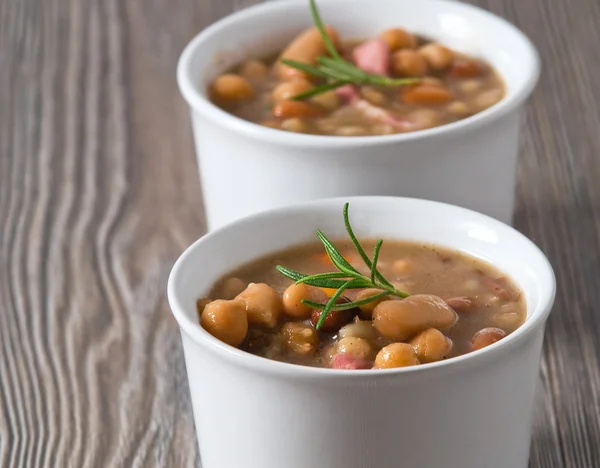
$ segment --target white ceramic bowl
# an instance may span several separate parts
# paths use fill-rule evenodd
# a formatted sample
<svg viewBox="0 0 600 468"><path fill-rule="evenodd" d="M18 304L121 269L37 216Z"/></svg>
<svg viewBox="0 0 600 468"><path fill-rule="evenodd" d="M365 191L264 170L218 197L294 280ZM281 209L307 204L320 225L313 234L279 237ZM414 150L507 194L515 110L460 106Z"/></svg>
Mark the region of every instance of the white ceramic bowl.
<svg viewBox="0 0 600 468"><path fill-rule="evenodd" d="M257 214L206 235L190 247L175 264L168 283L169 302L180 327L203 468L525 468L528 462L534 397L545 324L555 296L555 280L551 266L540 250L522 234L491 218L466 209L431 201L389 197L357 197L346 199L327 199ZM304 367L261 358L228 346L212 337L198 325L195 299L206 295L214 281L240 264L314 238L317 227L333 238L345 236L341 211L344 201L350 201L350 217L358 236L416 240L455 248L491 262L513 278L527 297L527 320L517 331L488 348L441 362L401 369L350 371Z"/></svg>
<svg viewBox="0 0 600 468"><path fill-rule="evenodd" d="M306 135L270 129L235 117L212 105L205 92L214 77L248 57L257 57L279 50L296 34L312 24L306 0L267 3L243 10L212 25L196 37L183 52L178 69L179 86L190 107L209 230L241 217L266 209L326 197L361 195L388 195L417 197L447 202L477 210L510 224L514 205L515 175L523 104L537 82L539 71L538 55L529 40L516 28L501 18L473 6L453 1L427 0L320 0L318 4L324 20L336 27L344 37L370 37L388 27L401 26L488 61L499 71L507 84L507 95L501 102L489 109L465 120L427 130L390 136L348 137Z"/></svg>

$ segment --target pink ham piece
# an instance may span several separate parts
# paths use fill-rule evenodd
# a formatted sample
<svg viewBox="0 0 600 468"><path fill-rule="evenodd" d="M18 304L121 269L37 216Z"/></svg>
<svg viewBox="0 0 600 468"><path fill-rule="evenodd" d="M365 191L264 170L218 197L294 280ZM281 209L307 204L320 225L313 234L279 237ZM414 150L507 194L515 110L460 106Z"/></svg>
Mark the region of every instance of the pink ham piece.
<svg viewBox="0 0 600 468"><path fill-rule="evenodd" d="M369 73L381 75L387 75L389 67L390 58L390 52L389 47L383 39L379 38L368 40L356 47L353 51L353 59L357 67Z"/></svg>
<svg viewBox="0 0 600 468"><path fill-rule="evenodd" d="M363 369L372 369L372 363L368 361L355 358L351 356L344 354L336 354L333 358L331 368L336 369L350 370Z"/></svg>
<svg viewBox="0 0 600 468"><path fill-rule="evenodd" d="M335 89L335 93L346 103L350 103L358 99L358 92L355 86L351 84L346 85L342 86Z"/></svg>

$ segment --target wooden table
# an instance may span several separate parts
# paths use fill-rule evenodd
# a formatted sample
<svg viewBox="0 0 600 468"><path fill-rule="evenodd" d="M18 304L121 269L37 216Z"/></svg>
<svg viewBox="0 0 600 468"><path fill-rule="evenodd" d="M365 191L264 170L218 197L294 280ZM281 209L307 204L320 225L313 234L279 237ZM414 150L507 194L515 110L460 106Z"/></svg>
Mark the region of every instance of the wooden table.
<svg viewBox="0 0 600 468"><path fill-rule="evenodd" d="M205 0L0 0L0 467L199 467L199 462L179 335L165 299L166 276L179 253L206 230L186 106L177 91L174 72L178 56L187 41L208 23L254 1ZM600 3L596 0L482 0L477 3L513 21L530 35L544 58L544 73L533 99L525 134L519 177L517 227L541 245L555 267L558 280L558 301L548 326L535 421L531 468L600 467L600 266L600 54Z"/></svg>

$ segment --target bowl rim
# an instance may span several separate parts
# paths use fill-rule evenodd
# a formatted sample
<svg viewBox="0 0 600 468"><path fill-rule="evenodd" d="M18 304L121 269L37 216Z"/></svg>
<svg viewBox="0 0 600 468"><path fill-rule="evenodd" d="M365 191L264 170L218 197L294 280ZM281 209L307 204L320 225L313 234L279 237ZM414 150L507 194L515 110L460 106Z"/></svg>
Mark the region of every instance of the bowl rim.
<svg viewBox="0 0 600 468"><path fill-rule="evenodd" d="M184 251L176 261L168 278L167 291L168 301L172 312L182 332L205 351L240 367L257 372L277 375L290 378L377 378L396 374L400 375L426 373L448 369L457 369L462 365L471 365L489 358L498 357L508 350L517 346L544 324L553 306L556 292L556 281L553 269L548 259L537 245L517 230L495 219L472 210L445 203L415 198L380 196L357 196L320 199L265 211L245 217L211 232L197 240ZM407 206L416 205L425 210L433 208L448 210L471 217L475 217L492 229L501 230L517 236L524 247L530 250L541 259L545 271L539 272L544 286L537 305L522 325L505 338L485 348L445 360L408 367L388 369L369 369L352 372L347 370L311 367L277 361L257 356L226 344L211 335L201 327L198 320L191 320L177 294L177 284L184 264L207 242L227 231L240 230L249 225L266 222L270 219L292 216L297 212L318 209L331 209L335 206L342 207L344 203L359 202L374 204L385 201Z"/></svg>
<svg viewBox="0 0 600 468"><path fill-rule="evenodd" d="M313 135L290 132L269 128L237 117L221 109L211 102L196 84L197 78L191 75L191 65L197 53L201 52L204 43L221 30L269 12L285 14L288 7L307 3L304 0L290 0L283 2L266 2L243 9L214 22L193 38L183 50L177 65L177 80L181 93L191 108L211 120L232 131L252 139L284 145L327 148L375 146L421 140L456 133L463 133L497 120L520 106L534 90L540 76L540 59L537 50L529 38L512 23L484 9L454 0L421 0L419 4L429 4L429 9L434 8L440 11L447 9L463 11L465 15L474 14L486 16L521 41L523 49L529 56L531 66L529 75L523 84L496 104L485 110L465 119L431 128L411 132L388 135L358 136ZM342 1L346 0L329 0L329 2ZM507 81L505 76L500 75L503 80Z"/></svg>

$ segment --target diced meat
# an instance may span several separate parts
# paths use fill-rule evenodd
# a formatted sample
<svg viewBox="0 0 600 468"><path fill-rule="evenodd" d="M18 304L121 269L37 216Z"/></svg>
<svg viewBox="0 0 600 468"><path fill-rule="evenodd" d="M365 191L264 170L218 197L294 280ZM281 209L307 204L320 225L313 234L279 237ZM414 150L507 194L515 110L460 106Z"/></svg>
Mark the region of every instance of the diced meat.
<svg viewBox="0 0 600 468"><path fill-rule="evenodd" d="M381 38L377 38L368 40L356 47L353 51L353 59L357 67L369 73L381 75L387 75L389 67L390 57L390 51L387 42Z"/></svg>
<svg viewBox="0 0 600 468"><path fill-rule="evenodd" d="M361 369L368 369L372 368L372 362L364 360L353 357L346 354L338 354L333 357L332 361L331 368L336 369L352 370Z"/></svg>
<svg viewBox="0 0 600 468"><path fill-rule="evenodd" d="M357 99L358 99L358 91L354 85L350 84L336 88L335 92L344 102L349 103Z"/></svg>

